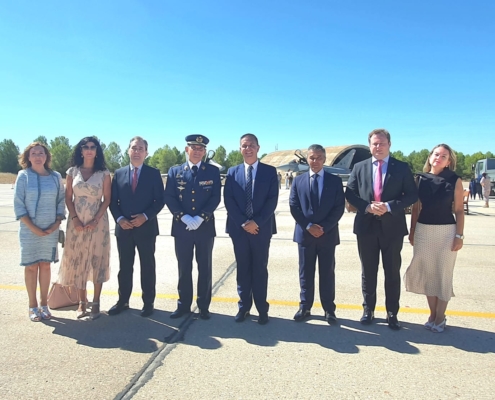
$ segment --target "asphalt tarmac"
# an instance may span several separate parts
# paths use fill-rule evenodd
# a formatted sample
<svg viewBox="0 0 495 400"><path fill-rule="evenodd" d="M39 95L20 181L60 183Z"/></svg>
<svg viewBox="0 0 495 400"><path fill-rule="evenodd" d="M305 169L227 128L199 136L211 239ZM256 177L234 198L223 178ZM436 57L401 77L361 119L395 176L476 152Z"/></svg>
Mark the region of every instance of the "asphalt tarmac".
<svg viewBox="0 0 495 400"><path fill-rule="evenodd" d="M206 321L199 319L197 312L178 320L168 318L176 307L177 266L173 239L170 235L171 216L166 208L159 215L160 235L157 239L157 296L154 314L149 318L140 318L141 303L139 273L135 273L131 309L111 318L105 313L95 321L76 319L75 307L53 311L54 318L50 321L34 323L29 320L23 268L19 266L18 222L14 218L12 185L0 185L0 365L0 399L345 399L495 399L495 200L491 208L485 209L481 200L470 201L470 214L466 215L464 248L459 252L454 273L454 297L449 304L447 329L439 335L423 328L428 315L426 299L422 296L402 291L399 317L403 327L400 331L391 331L385 321L383 271L379 271L378 304L375 322L370 326L360 325L361 308L360 269L355 236L352 232L353 214L345 213L340 222L341 245L336 250L336 295L338 324L331 326L326 323L319 303L313 307L311 320L297 324L292 318L298 307L299 292L297 254L297 245L292 240L294 222L289 211L288 190L282 189L277 210L278 234L273 237L270 251L268 296L270 304L270 322L264 326L257 324L256 309L244 323L234 323L234 316L237 312L236 267L231 240L224 232L226 213L222 202L216 213L217 235L213 256L213 299L210 309L212 317ZM111 279L102 287L101 310L108 310L117 300L118 253L112 236ZM402 272L406 270L412 255L412 248L405 237ZM52 280L56 280L59 264L52 265ZM136 257L135 271L139 272L139 258Z"/></svg>

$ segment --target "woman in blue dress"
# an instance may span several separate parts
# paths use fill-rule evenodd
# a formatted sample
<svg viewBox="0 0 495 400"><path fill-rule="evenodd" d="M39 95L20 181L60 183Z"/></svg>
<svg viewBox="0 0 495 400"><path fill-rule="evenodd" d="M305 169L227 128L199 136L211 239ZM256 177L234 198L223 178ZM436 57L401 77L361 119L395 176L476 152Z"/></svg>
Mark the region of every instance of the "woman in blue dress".
<svg viewBox="0 0 495 400"><path fill-rule="evenodd" d="M33 321L52 318L47 303L48 292L51 276L50 263L59 261L57 248L60 222L65 218L64 189L62 178L58 172L50 170L51 155L46 145L39 142L34 142L29 145L19 157L19 163L23 169L19 171L15 186L14 199L14 208L16 219L20 221L19 235L21 251L21 261L20 265L25 267L25 280L29 301L29 318ZM40 298L39 307L36 293L38 281L40 288Z"/></svg>

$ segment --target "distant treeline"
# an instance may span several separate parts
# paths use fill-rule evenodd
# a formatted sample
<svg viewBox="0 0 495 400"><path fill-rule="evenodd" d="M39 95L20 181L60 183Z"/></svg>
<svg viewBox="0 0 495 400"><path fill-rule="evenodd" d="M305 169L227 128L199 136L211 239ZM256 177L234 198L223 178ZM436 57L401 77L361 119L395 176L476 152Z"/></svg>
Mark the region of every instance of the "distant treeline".
<svg viewBox="0 0 495 400"><path fill-rule="evenodd" d="M69 166L73 148L66 137L60 136L48 141L45 136L40 136L32 140L44 143L50 150L52 157L52 169L64 175ZM158 169L163 173L167 172L170 167L185 162L185 152L173 147L165 145L146 158L145 163ZM17 173L21 167L18 163L18 157L21 151L12 139L4 139L0 144L0 172L6 172ZM121 167L129 164L129 157L127 151L128 143L121 148L119 144L112 141L107 145L100 141L105 157L107 168L112 172ZM457 165L456 172L464 179L470 179L472 175L472 166L478 160L486 158L495 158L494 154L490 152L485 153L479 152L469 155L457 151ZM419 151L413 151L407 156L401 151L392 152L393 157L408 163L413 172L421 172L430 150L424 149ZM215 151L214 161L227 168L242 162L242 156L239 150L233 150L228 153L223 146L219 146Z"/></svg>

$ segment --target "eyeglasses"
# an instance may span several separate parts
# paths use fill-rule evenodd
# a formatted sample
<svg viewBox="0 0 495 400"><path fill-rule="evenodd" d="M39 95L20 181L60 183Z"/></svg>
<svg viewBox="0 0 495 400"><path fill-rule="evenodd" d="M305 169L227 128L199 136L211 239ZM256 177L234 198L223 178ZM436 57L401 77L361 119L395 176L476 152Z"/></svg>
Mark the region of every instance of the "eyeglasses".
<svg viewBox="0 0 495 400"><path fill-rule="evenodd" d="M205 150L205 147L204 146L200 146L190 145L189 147L194 151L201 151Z"/></svg>
<svg viewBox="0 0 495 400"><path fill-rule="evenodd" d="M83 145L82 148L84 150L92 150L92 151L97 149L97 146L93 145L89 146L87 145Z"/></svg>
<svg viewBox="0 0 495 400"><path fill-rule="evenodd" d="M244 150L250 149L252 150L256 150L258 147L258 145L252 144L243 144L245 145L241 145L241 149Z"/></svg>
<svg viewBox="0 0 495 400"><path fill-rule="evenodd" d="M144 152L147 150L143 147L139 147L133 146L129 149L133 152Z"/></svg>

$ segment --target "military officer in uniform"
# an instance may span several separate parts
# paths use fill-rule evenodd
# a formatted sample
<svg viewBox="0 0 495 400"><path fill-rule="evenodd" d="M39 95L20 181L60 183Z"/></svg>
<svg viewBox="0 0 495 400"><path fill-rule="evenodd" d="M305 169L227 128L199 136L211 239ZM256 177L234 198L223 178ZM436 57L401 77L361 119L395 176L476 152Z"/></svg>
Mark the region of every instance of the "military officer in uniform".
<svg viewBox="0 0 495 400"><path fill-rule="evenodd" d="M218 168L212 165L202 162L209 139L201 135L190 135L185 138L187 145L185 149L188 159L184 164L169 169L164 195L165 203L173 215L172 235L175 239L175 248L179 272L178 290L179 298L177 308L170 317L174 319L190 313L193 296L192 271L193 255L195 250L198 268L197 302L201 319L210 319L209 306L211 301L212 279L212 254L214 239L216 235L214 213L221 200L221 189L220 172Z"/></svg>

